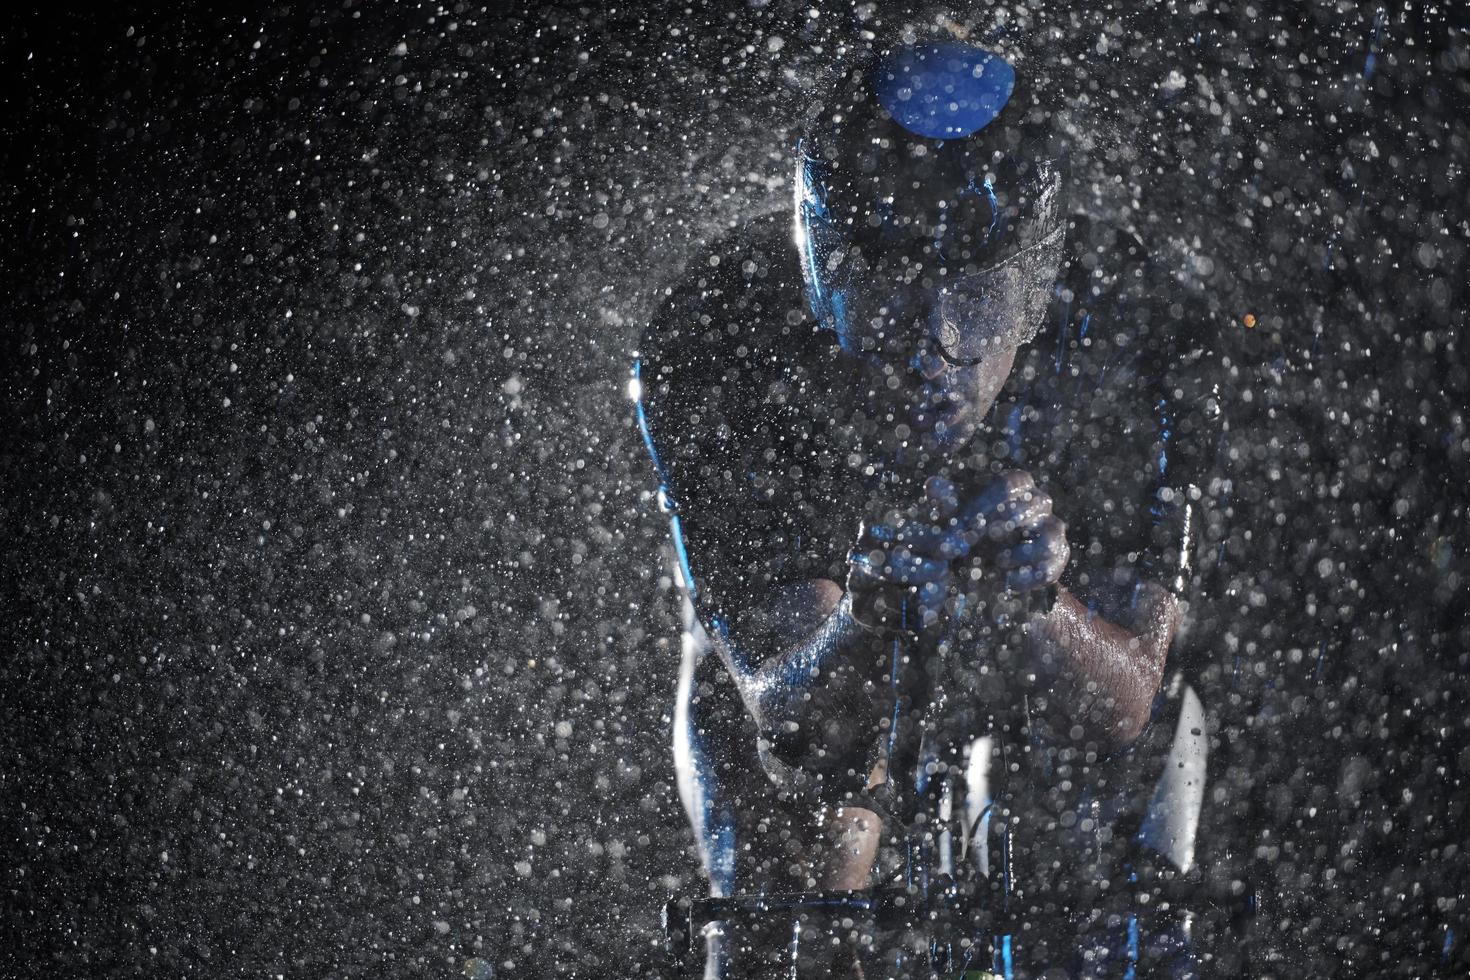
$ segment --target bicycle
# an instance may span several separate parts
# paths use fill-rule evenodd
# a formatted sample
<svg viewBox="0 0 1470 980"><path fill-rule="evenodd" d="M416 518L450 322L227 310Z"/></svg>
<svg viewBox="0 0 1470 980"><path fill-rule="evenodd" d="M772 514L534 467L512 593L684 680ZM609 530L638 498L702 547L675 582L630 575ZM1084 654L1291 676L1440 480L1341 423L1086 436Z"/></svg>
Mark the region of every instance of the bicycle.
<svg viewBox="0 0 1470 980"><path fill-rule="evenodd" d="M977 980L1016 977L1028 928L1046 920L1030 904L1023 881L1036 870L1028 867L1016 839L1026 834L1023 778L1033 730L1029 697L1015 711L977 720L974 697L966 697L965 665L957 664L950 643L921 636L893 639L890 675L894 708L889 734L888 827L902 855L901 871L870 890L750 894L667 901L662 911L667 947L685 976L703 962L702 931L712 924L737 920L765 923L787 933L786 959L792 980L802 979L803 943L829 943L834 921L857 943L859 955L889 976ZM1119 866L1126 881L1116 889L1108 877L1078 882L1071 901L1116 920L1122 933L1121 958L1097 964L1098 975L1136 976L1145 957L1142 922L1181 910L1218 909L1237 922L1258 912L1260 892L1217 887L1200 876L1134 857L1119 862L1119 851L1128 852L1149 816L1112 822L1129 844L1097 849L1080 864ZM1173 684L1175 736L1187 729L1202 741L1203 712L1191 688ZM998 625L1012 644L1026 617L1019 607ZM1095 836L1104 834L1101 807L1093 800L1091 818ZM1173 746L1164 767L1176 764ZM979 665L982 675L995 664Z"/></svg>

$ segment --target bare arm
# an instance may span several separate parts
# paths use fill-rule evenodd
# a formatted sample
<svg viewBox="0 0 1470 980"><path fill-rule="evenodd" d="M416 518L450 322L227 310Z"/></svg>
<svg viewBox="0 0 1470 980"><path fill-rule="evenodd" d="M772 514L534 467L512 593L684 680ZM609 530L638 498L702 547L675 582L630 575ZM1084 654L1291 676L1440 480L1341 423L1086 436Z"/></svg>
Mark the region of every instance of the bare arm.
<svg viewBox="0 0 1470 980"><path fill-rule="evenodd" d="M1165 658L1181 618L1180 600L1155 583L1142 583L1135 591L1130 608L1109 612L1115 619L1127 621L1127 627L1093 612L1071 592L1059 586L1056 601L1049 613L1034 622L1028 634L1028 651L1038 676L1052 694L1051 714L1073 741L1094 741L1107 752L1130 744L1143 731L1161 681Z"/></svg>
<svg viewBox="0 0 1470 980"><path fill-rule="evenodd" d="M870 745L873 726L878 716L874 699L880 643L854 622L842 588L832 580L820 579L788 584L777 589L738 618L722 652L746 707L760 731L778 745L802 745L804 755L825 760L821 769L859 766Z"/></svg>
<svg viewBox="0 0 1470 980"><path fill-rule="evenodd" d="M740 618L741 635L771 651L759 670L744 673L739 685L748 709L763 732L798 746L804 764L824 771L844 773L849 787L882 783L881 766L866 772L879 710L875 703L874 670L863 669L883 644L852 619L850 598L835 581L820 579L789 584L772 592L766 602ZM863 805L816 805L804 813L811 883L823 889L860 890L867 887L880 840L881 818Z"/></svg>
<svg viewBox="0 0 1470 980"><path fill-rule="evenodd" d="M1095 596L1105 600L1097 612L1058 583L1070 557L1065 524L1051 512L1051 498L1023 471L1003 473L977 495L962 503L953 484L932 480L927 491L936 504L930 526L944 532L962 567L969 562L977 599L1020 594L1055 586L1057 594L1051 610L1029 622L1025 641L1029 678L1010 678L1038 683L1045 696L1045 715L1057 737L1076 742L1093 742L1104 752L1116 751L1136 739L1147 723L1162 676L1164 660L1181 618L1181 602L1159 585L1142 581L1124 597ZM905 532L934 550L934 532L920 529Z"/></svg>

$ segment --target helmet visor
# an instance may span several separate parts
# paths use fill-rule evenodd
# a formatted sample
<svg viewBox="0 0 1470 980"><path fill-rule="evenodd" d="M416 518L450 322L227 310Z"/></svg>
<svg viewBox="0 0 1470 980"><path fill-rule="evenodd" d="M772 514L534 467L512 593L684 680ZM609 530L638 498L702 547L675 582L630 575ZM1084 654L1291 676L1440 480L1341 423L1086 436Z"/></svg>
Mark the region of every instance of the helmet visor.
<svg viewBox="0 0 1470 980"><path fill-rule="evenodd" d="M796 235L809 302L819 321L836 331L844 349L901 352L924 340L937 345L949 361L969 362L1031 341L1043 322L1060 263L1064 241L1059 174L1047 166L1020 233L1031 243L983 269L944 276L944 266L969 248L985 248L1007 216L997 207L988 181L982 186L975 182L959 193L981 199L981 208L945 208L932 223L898 225L884 200L875 200L867 212L841 219L828 208L826 162L801 153L796 178Z"/></svg>

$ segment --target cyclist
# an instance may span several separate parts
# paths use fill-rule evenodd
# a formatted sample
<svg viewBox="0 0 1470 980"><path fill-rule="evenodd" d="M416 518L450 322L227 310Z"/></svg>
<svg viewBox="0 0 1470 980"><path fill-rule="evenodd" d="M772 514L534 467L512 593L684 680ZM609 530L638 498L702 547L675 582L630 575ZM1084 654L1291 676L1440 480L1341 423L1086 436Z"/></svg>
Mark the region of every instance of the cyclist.
<svg viewBox="0 0 1470 980"><path fill-rule="evenodd" d="M1148 866L1184 872L1191 865L1204 781L1203 715L1176 650L1197 576L1191 565L1219 423L1202 377L1213 354L1172 297L1163 297L1144 242L1067 201L1068 157L1046 87L1028 78L1022 51L933 33L882 47L839 80L796 146L794 215L753 220L699 261L658 312L640 347L633 393L671 527L686 627L675 723L675 762L712 894L863 889L893 873L891 801L901 732L899 677L957 665L946 696L969 726L968 825L981 838L999 775L1024 806L1014 808L1027 854L1014 970L1106 975L1151 963L1178 976L1193 969L1184 914L1158 917L1143 928L1098 900L1097 878L1117 884ZM706 928L707 976L762 975L789 961L787 924L727 920ZM984 874L995 872L979 839L960 844ZM997 768L991 755L1009 745L1023 762ZM837 944L852 970L862 971L856 944ZM895 639L905 645L910 668L894 663Z"/></svg>

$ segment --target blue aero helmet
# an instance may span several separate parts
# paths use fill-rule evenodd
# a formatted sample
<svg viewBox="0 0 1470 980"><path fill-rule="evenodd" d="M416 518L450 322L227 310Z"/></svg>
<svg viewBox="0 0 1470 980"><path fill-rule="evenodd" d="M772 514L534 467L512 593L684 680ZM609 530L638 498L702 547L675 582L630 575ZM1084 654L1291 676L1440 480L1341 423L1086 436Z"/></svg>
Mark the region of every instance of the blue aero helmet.
<svg viewBox="0 0 1470 980"><path fill-rule="evenodd" d="M838 84L831 98L812 112L796 152L795 229L809 306L821 325L835 331L844 351L897 358L927 347L954 364L976 364L990 354L1020 346L1032 339L1043 321L1061 261L1065 228L1061 153L1052 139L1048 106L1024 80L1013 60L992 49L955 40L895 45L870 56Z"/></svg>

